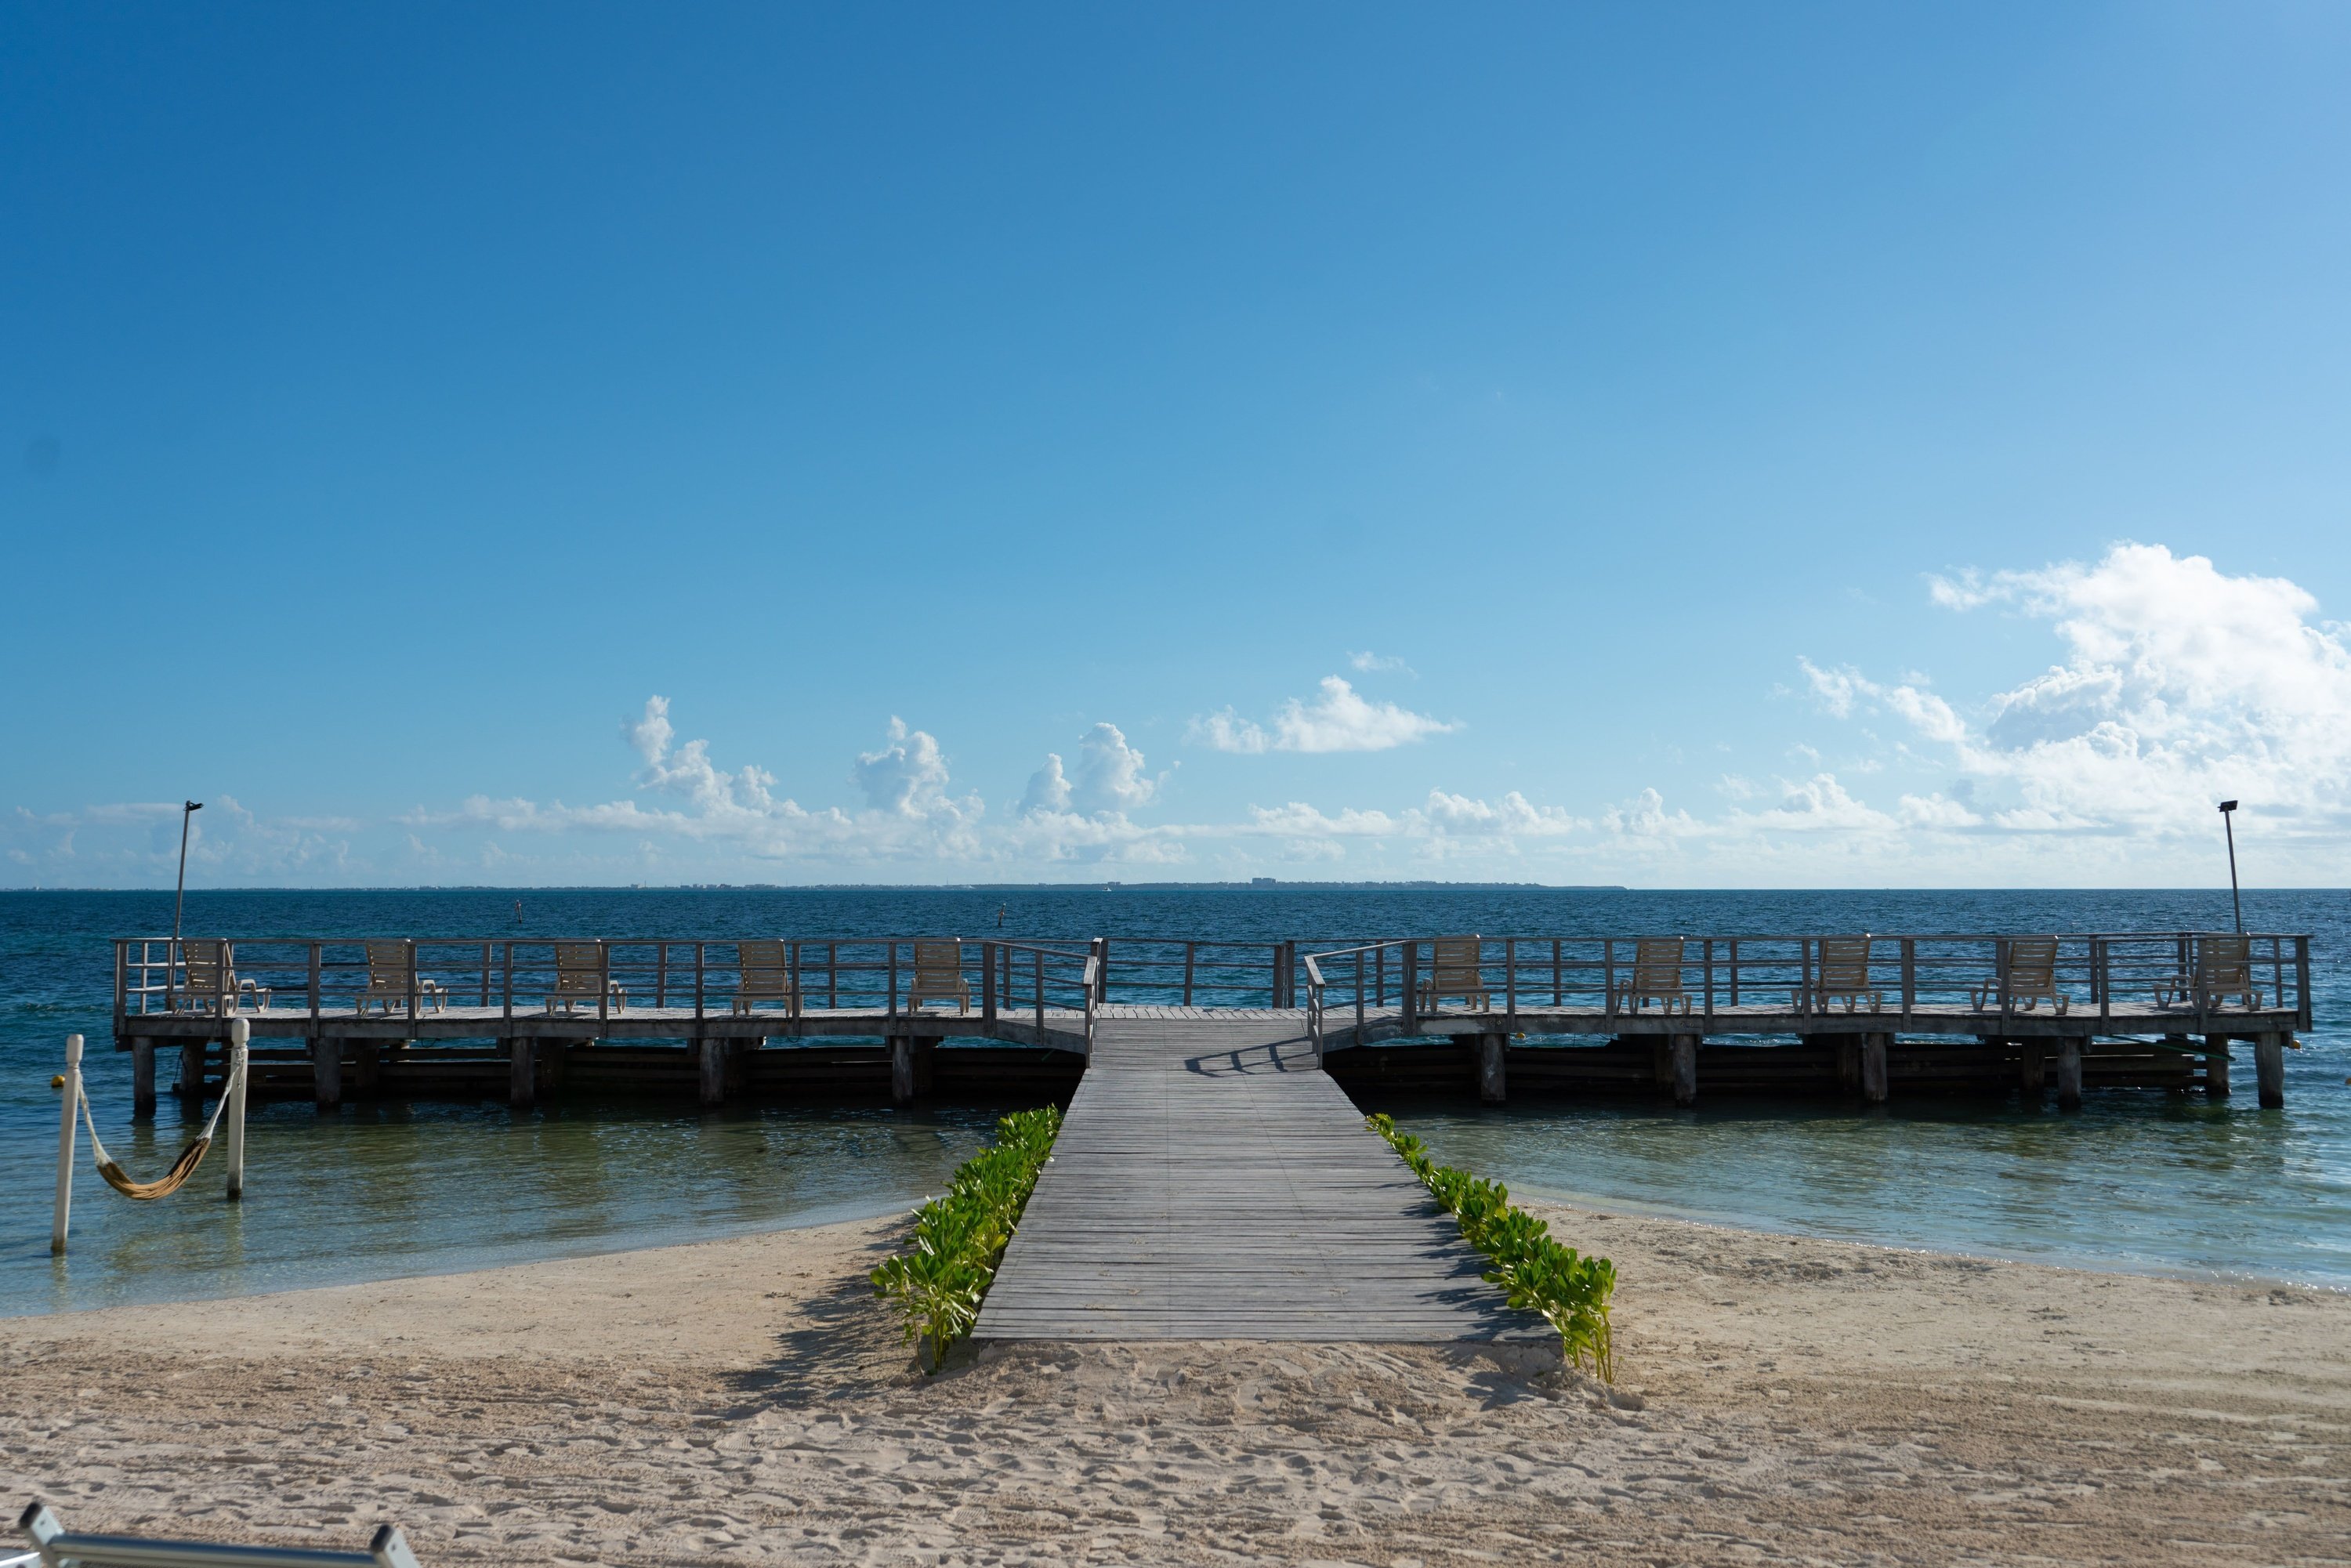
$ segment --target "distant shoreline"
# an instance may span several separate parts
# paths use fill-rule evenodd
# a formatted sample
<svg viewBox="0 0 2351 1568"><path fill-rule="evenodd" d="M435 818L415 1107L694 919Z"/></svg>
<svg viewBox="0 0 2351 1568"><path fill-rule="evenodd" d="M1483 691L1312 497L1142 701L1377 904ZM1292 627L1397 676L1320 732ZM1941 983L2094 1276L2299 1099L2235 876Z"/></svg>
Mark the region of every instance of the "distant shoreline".
<svg viewBox="0 0 2351 1568"><path fill-rule="evenodd" d="M302 887L257 886L202 889L205 897L226 894L306 894L463 893L538 894L723 892L838 893L850 892L930 893L1221 892L1545 892L1623 893L1634 891L1621 884L1550 884L1528 883L1408 881L1368 882L1295 882L1260 877L1242 882L1155 882L1081 881L1050 883L847 883L800 884L701 883L668 884L556 885L437 884ZM142 894L171 891L156 887L17 887L0 888L0 893Z"/></svg>

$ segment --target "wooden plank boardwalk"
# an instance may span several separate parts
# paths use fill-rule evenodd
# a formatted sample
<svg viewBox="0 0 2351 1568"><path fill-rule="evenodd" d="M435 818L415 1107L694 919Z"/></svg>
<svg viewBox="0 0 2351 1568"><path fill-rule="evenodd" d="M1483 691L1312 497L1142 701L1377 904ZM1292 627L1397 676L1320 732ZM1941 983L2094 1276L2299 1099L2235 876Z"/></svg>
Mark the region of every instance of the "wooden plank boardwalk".
<svg viewBox="0 0 2351 1568"><path fill-rule="evenodd" d="M1313 1060L1294 1012L1255 1019L1112 1018L1098 1021L1094 1052L1049 1164L984 1305L975 1336L984 1340L1205 1340L1448 1342L1548 1337L1540 1318L1509 1310L1453 1226Z"/></svg>

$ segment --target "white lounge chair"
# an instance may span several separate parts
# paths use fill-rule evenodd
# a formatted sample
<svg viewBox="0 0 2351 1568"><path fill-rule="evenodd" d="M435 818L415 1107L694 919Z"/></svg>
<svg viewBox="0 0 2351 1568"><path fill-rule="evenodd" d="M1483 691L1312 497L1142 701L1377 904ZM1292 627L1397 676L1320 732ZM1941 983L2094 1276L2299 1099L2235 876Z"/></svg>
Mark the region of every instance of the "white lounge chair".
<svg viewBox="0 0 2351 1568"><path fill-rule="evenodd" d="M2067 1013L2070 998L2058 989L2055 977L2059 944L2056 936L2010 938L2006 983L1996 974L1971 988L1971 1005L1979 1011L1993 1006L2013 1007L2021 1003L2024 1010L2033 1010L2040 1000L2048 1000L2060 1017Z"/></svg>
<svg viewBox="0 0 2351 1568"><path fill-rule="evenodd" d="M233 945L224 940L191 938L180 943L183 977L175 988L172 999L174 1011L203 1013L231 1011L241 1008L246 996L253 996L260 1011L268 1009L272 991L235 974Z"/></svg>
<svg viewBox="0 0 2351 1568"><path fill-rule="evenodd" d="M920 940L914 941L914 971L908 996L909 1009L919 1009L927 999L956 999L961 1012L969 1012L970 988L962 973L961 944L959 939Z"/></svg>
<svg viewBox="0 0 2351 1568"><path fill-rule="evenodd" d="M412 945L402 940L371 940L364 943L368 967L366 985L358 1000L357 1012L365 1014L372 1001L389 1017L396 1004L404 1011L408 1005ZM436 980L420 976L415 978L415 992L420 1012L429 1002L435 1010L446 1010L448 988Z"/></svg>
<svg viewBox="0 0 2351 1568"><path fill-rule="evenodd" d="M799 1018L803 1005L791 968L788 944L781 940L745 940L737 943L739 975L731 1011L737 1015L750 1014L759 1000L779 1000L785 1003L789 1016Z"/></svg>
<svg viewBox="0 0 2351 1568"><path fill-rule="evenodd" d="M1797 1011L1828 1011L1833 1001L1843 998L1847 1013L1855 1013L1865 998L1872 1013L1882 1010L1883 992L1869 986L1871 938L1866 935L1856 937L1826 937L1820 939L1817 971L1808 996L1801 988L1794 997Z"/></svg>
<svg viewBox="0 0 2351 1568"><path fill-rule="evenodd" d="M1481 969L1481 937L1472 936L1432 939L1431 973L1419 982L1416 1001L1421 1011L1433 1011L1448 997L1460 999L1474 1011L1490 1011L1491 994L1484 986Z"/></svg>
<svg viewBox="0 0 2351 1568"><path fill-rule="evenodd" d="M1654 1001L1668 1015L1678 1009L1687 1015L1692 1009L1691 1000L1684 989L1681 977L1685 941L1682 937L1637 938L1633 971L1629 979L1619 981L1613 999L1616 1008L1637 1014L1646 1003Z"/></svg>
<svg viewBox="0 0 2351 1568"><path fill-rule="evenodd" d="M614 998L614 1011L626 1011L626 988L609 978L602 945L596 942L559 942L555 944L556 978L552 992L548 998L547 1011L551 1014L559 1009L569 1015L579 1002L595 1003L607 995Z"/></svg>

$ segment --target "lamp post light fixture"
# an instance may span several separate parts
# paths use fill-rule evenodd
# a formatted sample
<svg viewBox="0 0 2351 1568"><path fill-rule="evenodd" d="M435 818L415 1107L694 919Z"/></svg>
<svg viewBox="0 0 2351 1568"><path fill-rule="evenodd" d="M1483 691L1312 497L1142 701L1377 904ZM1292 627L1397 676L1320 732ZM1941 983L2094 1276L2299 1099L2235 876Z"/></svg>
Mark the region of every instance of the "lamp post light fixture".
<svg viewBox="0 0 2351 1568"><path fill-rule="evenodd" d="M178 879L175 894L174 920L172 935L175 953L182 932L182 914L184 894L185 860L189 837L190 821L194 812L203 809L203 802L185 801L183 805L182 839L180 848Z"/></svg>
<svg viewBox="0 0 2351 1568"><path fill-rule="evenodd" d="M2237 934L2241 935L2243 931L2241 897L2239 891L2237 868L2234 857L2232 819L2239 803L2235 799L2219 802L2219 810L2222 814L2227 839L2231 884L2232 908Z"/></svg>

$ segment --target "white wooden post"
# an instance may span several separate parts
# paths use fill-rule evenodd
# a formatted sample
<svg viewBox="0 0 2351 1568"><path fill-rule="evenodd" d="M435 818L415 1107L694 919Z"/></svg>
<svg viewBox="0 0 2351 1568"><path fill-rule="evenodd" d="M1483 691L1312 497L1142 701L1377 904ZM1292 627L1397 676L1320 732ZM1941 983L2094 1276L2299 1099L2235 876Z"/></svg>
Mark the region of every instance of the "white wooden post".
<svg viewBox="0 0 2351 1568"><path fill-rule="evenodd" d="M231 1021L229 1035L229 1081L226 1090L228 1103L225 1115L226 1126L224 1153L226 1166L226 1199L232 1202L241 1202L244 1181L245 1125L246 1111L250 1021L241 1017Z"/></svg>
<svg viewBox="0 0 2351 1568"><path fill-rule="evenodd" d="M67 1036L65 1081L58 1143L57 1184L53 1220L52 1254L63 1255L67 1249L73 1172L76 1155L77 1115L81 1090L81 1061L84 1046L83 1035L76 1034Z"/></svg>

